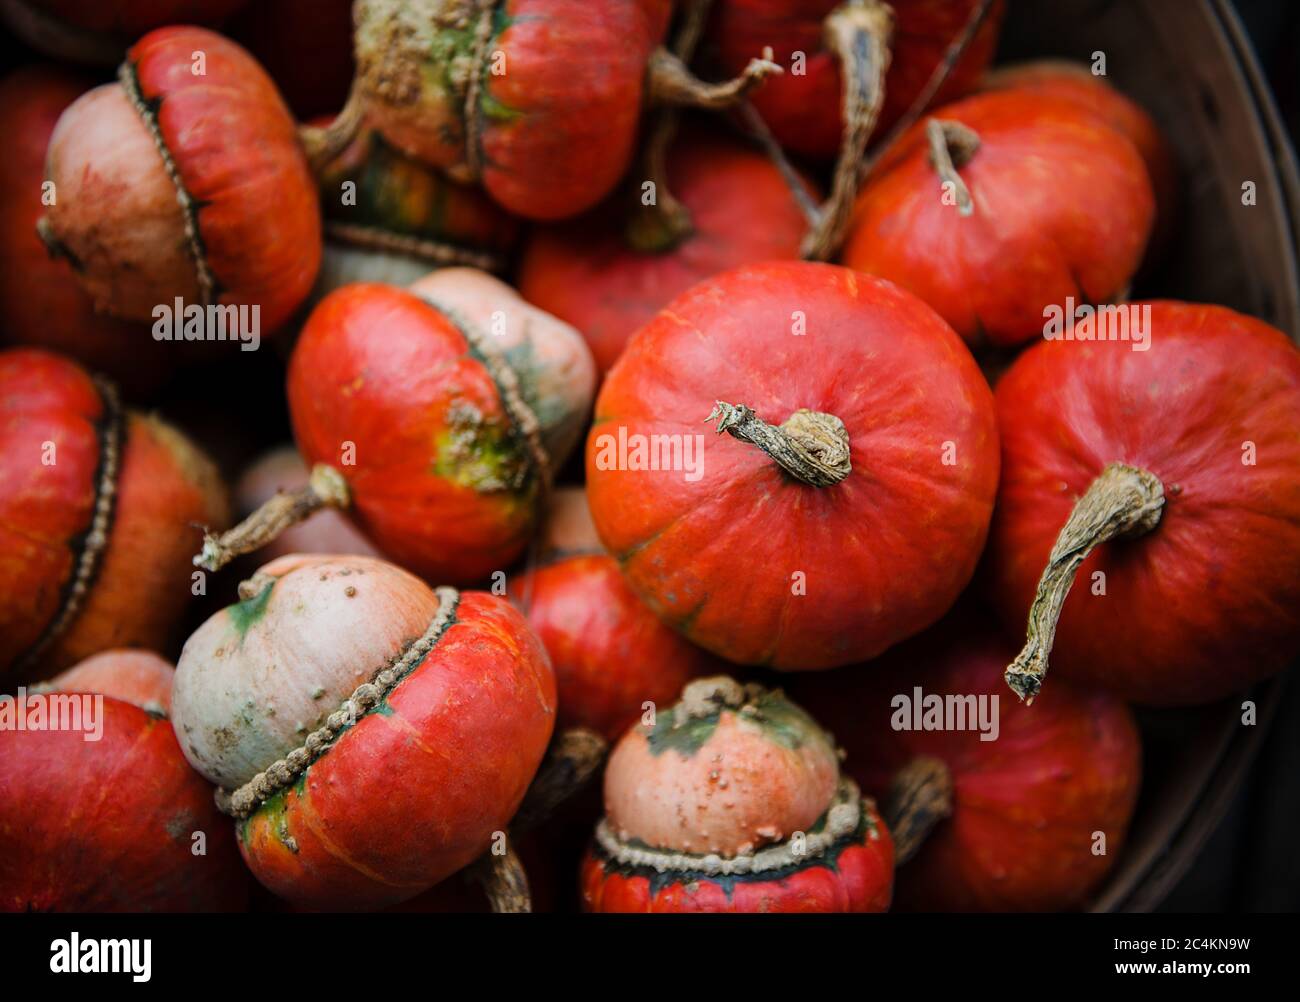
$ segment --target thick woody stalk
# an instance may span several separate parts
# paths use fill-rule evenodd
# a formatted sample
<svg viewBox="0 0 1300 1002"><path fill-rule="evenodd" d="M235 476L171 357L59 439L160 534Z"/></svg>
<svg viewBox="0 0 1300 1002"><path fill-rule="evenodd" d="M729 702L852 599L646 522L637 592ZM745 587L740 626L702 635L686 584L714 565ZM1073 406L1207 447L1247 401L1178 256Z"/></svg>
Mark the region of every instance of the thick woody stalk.
<svg viewBox="0 0 1300 1002"><path fill-rule="evenodd" d="M952 814L954 790L951 773L941 760L931 757L920 757L910 762L896 773L891 782L886 809L886 819L895 847L895 866L902 865L915 856L934 827Z"/></svg>
<svg viewBox="0 0 1300 1002"><path fill-rule="evenodd" d="M814 487L829 487L845 479L852 470L849 437L843 422L834 415L803 409L797 410L779 426L773 426L758 418L752 408L718 401L705 422L717 421L716 433L724 433L760 448L788 474L800 481Z"/></svg>
<svg viewBox="0 0 1300 1002"><path fill-rule="evenodd" d="M1158 478L1146 470L1120 463L1111 463L1102 471L1076 503L1051 552L1029 612L1026 644L1004 674L1005 681L1022 700L1031 702L1041 689L1061 612L1079 567L1097 545L1118 537L1142 535L1154 529L1160 520L1165 500L1163 486Z"/></svg>
<svg viewBox="0 0 1300 1002"><path fill-rule="evenodd" d="M769 75L783 73L782 68L767 57L771 52L765 52L764 57L752 59L741 74L730 80L719 83L706 83L695 76L680 58L661 46L649 57L647 102L652 106L691 107L707 110L725 110L737 104Z"/></svg>
<svg viewBox="0 0 1300 1002"><path fill-rule="evenodd" d="M313 175L318 178L330 163L343 153L359 134L365 119L364 100L359 85L354 81L343 108L327 126L300 125L298 131L300 141L304 149Z"/></svg>
<svg viewBox="0 0 1300 1002"><path fill-rule="evenodd" d="M642 204L632 213L625 228L625 239L633 249L648 252L663 252L671 249L692 234L693 224L688 210L672 193L668 184L668 151L678 131L679 111L676 107L664 107L655 112L642 152L643 172L653 191L653 199L649 205ZM672 44L672 54L684 64L689 64L698 45L711 5L711 0L691 0L683 15L683 22Z"/></svg>
<svg viewBox="0 0 1300 1002"><path fill-rule="evenodd" d="M911 104L906 112L894 125L877 145L871 156L859 163L859 180L865 179L899 141L920 119L972 43L992 11L994 0L981 0L980 4L972 13L961 34L952 42L941 61L935 68L924 89Z"/></svg>
<svg viewBox="0 0 1300 1002"><path fill-rule="evenodd" d="M531 896L526 872L517 854L507 840L502 854L488 853L473 866L471 877L482 885L494 913L530 913L532 909Z"/></svg>
<svg viewBox="0 0 1300 1002"><path fill-rule="evenodd" d="M839 61L843 83L842 106L843 131L830 196L820 209L817 221L805 238L801 249L803 258L820 261L830 260L838 251L846 233L857 193L859 168L884 102L886 76L891 59L890 44L893 28L893 16L889 7L880 0L848 0L826 17L824 32L828 45Z"/></svg>
<svg viewBox="0 0 1300 1002"><path fill-rule="evenodd" d="M556 734L547 750L546 755L526 793L523 801L512 822L512 830L522 832L534 828L548 818L560 804L574 795L595 775L604 761L609 746L602 736L587 728L573 727Z"/></svg>
<svg viewBox="0 0 1300 1002"><path fill-rule="evenodd" d="M295 491L279 492L236 526L222 534L205 533L203 548L193 559L194 565L215 572L239 555L253 551L265 545L291 526L301 522L317 511L327 507L345 509L350 505L350 492L341 474L331 466L318 463L312 470L307 485Z"/></svg>

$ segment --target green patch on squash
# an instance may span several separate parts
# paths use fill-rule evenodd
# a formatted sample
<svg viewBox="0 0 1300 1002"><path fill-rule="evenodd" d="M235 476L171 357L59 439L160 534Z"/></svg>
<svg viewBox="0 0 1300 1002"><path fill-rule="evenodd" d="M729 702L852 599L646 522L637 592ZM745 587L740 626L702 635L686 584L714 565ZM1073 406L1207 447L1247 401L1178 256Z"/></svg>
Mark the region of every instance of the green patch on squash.
<svg viewBox="0 0 1300 1002"><path fill-rule="evenodd" d="M447 428L437 436L433 469L435 474L456 484L483 493L522 490L529 478L529 465L520 441L506 422L487 420L478 408L466 402L457 402L452 405L447 414Z"/></svg>
<svg viewBox="0 0 1300 1002"><path fill-rule="evenodd" d="M690 718L677 725L675 708L657 712L653 726L647 736L647 743L652 754L657 756L669 750L675 750L685 758L693 757L715 732L719 719L718 715Z"/></svg>
<svg viewBox="0 0 1300 1002"><path fill-rule="evenodd" d="M267 610L275 581L271 580L257 595L228 606L227 611L231 624L239 635L241 644L249 629L264 616Z"/></svg>
<svg viewBox="0 0 1300 1002"><path fill-rule="evenodd" d="M466 18L461 26L445 23L437 26L430 47L430 58L426 71L431 73L440 88L448 95L463 94L466 87L466 79L473 68L475 57L475 40L478 29L478 18ZM498 38L513 22L502 3L493 11L491 33L478 68L483 86L479 89L479 111L491 121L510 121L522 116L522 112L508 106L488 94L488 85L492 78L493 53L499 50Z"/></svg>
<svg viewBox="0 0 1300 1002"><path fill-rule="evenodd" d="M728 708L741 719L759 725L767 738L786 748L797 751L811 735L818 735L823 732L809 715L790 701L778 690L768 690L740 712ZM657 713L655 723L647 735L647 743L652 754L657 756L668 750L675 750L684 757L692 757L709 739L717 727L722 707L710 715L689 717L678 724L678 709L674 707Z"/></svg>
<svg viewBox="0 0 1300 1002"><path fill-rule="evenodd" d="M249 827L255 819L262 819L269 827L277 839L289 852L296 854L299 850L296 842L289 830L287 815L287 796L291 788L300 800L307 798L306 781L308 768L298 778L292 786L280 790L269 797L242 821L239 831L240 840L247 846L249 838Z"/></svg>

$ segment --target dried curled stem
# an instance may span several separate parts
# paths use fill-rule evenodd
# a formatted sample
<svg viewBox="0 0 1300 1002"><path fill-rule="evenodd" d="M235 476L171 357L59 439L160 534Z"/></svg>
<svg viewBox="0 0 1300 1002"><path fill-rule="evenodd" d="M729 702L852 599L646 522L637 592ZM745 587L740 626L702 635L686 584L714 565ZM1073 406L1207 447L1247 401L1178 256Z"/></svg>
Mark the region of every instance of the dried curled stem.
<svg viewBox="0 0 1300 1002"><path fill-rule="evenodd" d="M817 487L827 487L843 481L852 471L849 436L843 422L834 415L803 409L797 410L778 427L759 419L750 407L717 401L706 422L717 421L716 433L725 432L742 441L758 446L786 472L801 482Z"/></svg>
<svg viewBox="0 0 1300 1002"><path fill-rule="evenodd" d="M522 832L534 828L548 818L559 804L570 798L586 785L599 769L604 759L609 746L602 736L587 728L575 727L560 732L553 738L545 757L526 793L523 801L512 822L512 830Z"/></svg>
<svg viewBox="0 0 1300 1002"><path fill-rule="evenodd" d="M653 185L653 202L636 206L624 228L624 239L631 249L648 253L661 253L672 249L694 233L693 221L685 205L673 195L667 182L667 151L677 131L677 109L666 108L660 110L643 149L642 157L645 180Z"/></svg>
<svg viewBox="0 0 1300 1002"><path fill-rule="evenodd" d="M216 572L237 556L260 548L291 526L303 521L318 510L328 507L343 509L350 505L350 493L346 482L336 469L323 463L313 466L307 486L291 492L279 492L236 526L219 535L206 531L202 551L193 558L194 565Z"/></svg>
<svg viewBox="0 0 1300 1002"><path fill-rule="evenodd" d="M954 792L951 774L946 765L937 758L923 756L913 760L897 772L891 782L885 814L887 823L895 844L895 866L900 865L913 858L933 828L952 813Z"/></svg>
<svg viewBox="0 0 1300 1002"><path fill-rule="evenodd" d="M1112 462L1102 471L1076 503L1051 552L1030 608L1025 646L1005 672L1004 679L1021 699L1031 703L1040 690L1046 672L1060 614L1079 567L1097 545L1117 537L1142 535L1154 529L1160 520L1165 499L1163 485L1157 477L1144 469Z"/></svg>
<svg viewBox="0 0 1300 1002"><path fill-rule="evenodd" d="M681 726L692 720L712 718L723 709L739 710L749 704L755 703L767 692L762 686L755 683L744 685L729 676L719 675L694 680L685 685L674 713L674 726Z"/></svg>
<svg viewBox="0 0 1300 1002"><path fill-rule="evenodd" d="M667 166L668 150L676 136L678 128L678 108L665 106L656 112L642 150L642 164L645 180L651 183L654 197L650 205L640 204L628 219L624 232L625 241L634 249L645 252L664 252L676 246L692 234L694 229L689 211L672 193L669 186ZM672 54L684 64L689 64L700 41L712 0L690 0L685 7L682 23L672 43Z"/></svg>
<svg viewBox="0 0 1300 1002"><path fill-rule="evenodd" d="M880 0L847 0L827 16L823 28L828 46L839 61L843 83L842 108L843 131L829 198L820 209L816 223L804 239L800 253L806 260L829 261L838 251L847 230L857 192L859 167L883 105L885 92L885 79L891 59L889 44L893 29L893 11Z"/></svg>
<svg viewBox="0 0 1300 1002"><path fill-rule="evenodd" d="M319 178L322 173L357 138L365 119L365 102L359 82L355 79L343 108L327 126L300 125L298 129L299 139L305 151L313 176Z"/></svg>
<svg viewBox="0 0 1300 1002"><path fill-rule="evenodd" d="M921 118L977 35L993 9L994 0L981 0L980 4L973 10L961 34L953 40L940 63L936 66L923 90L910 105L906 112L889 130L870 156L859 165L859 180L867 177L897 143Z"/></svg>
<svg viewBox="0 0 1300 1002"><path fill-rule="evenodd" d="M752 59L741 74L730 80L719 83L706 83L695 76L681 58L661 46L649 57L647 99L652 106L692 107L708 110L724 110L738 103L768 76L782 73L783 69L769 58L770 50L765 50L764 57Z"/></svg>
<svg viewBox="0 0 1300 1002"><path fill-rule="evenodd" d="M959 214L963 216L970 216L974 211L974 203L970 192L959 172L961 168L967 165L979 149L980 141L977 133L960 122L930 118L926 124L926 134L930 149L930 161L943 182L952 186Z"/></svg>

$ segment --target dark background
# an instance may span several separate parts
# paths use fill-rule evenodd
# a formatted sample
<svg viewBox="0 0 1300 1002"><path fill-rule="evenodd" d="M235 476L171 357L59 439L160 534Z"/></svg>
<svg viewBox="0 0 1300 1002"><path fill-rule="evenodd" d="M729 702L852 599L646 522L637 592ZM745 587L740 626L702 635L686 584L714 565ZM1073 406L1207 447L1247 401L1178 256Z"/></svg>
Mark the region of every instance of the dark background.
<svg viewBox="0 0 1300 1002"><path fill-rule="evenodd" d="M1272 728L1259 757L1221 826L1208 842L1197 863L1166 900L1161 911L1300 911L1300 688L1293 670ZM1233 0L1255 46L1260 63L1268 77L1294 146L1300 136L1300 0Z"/></svg>
<svg viewBox="0 0 1300 1002"><path fill-rule="evenodd" d="M1300 680L1293 669L1268 738L1221 825L1207 843L1197 862L1164 902L1161 912L1199 911L1300 911ZM1294 146L1300 141L1300 0L1232 0L1257 50L1258 58L1270 82ZM177 400L162 409L189 429L195 423L185 418L222 413L220 394L213 399ZM0 68L26 60L30 56L4 31L0 29ZM271 400L283 377L278 365L268 358L269 367L261 376ZM240 412L226 410L224 421L238 425ZM1049 3L1053 0L1012 0L1018 3Z"/></svg>

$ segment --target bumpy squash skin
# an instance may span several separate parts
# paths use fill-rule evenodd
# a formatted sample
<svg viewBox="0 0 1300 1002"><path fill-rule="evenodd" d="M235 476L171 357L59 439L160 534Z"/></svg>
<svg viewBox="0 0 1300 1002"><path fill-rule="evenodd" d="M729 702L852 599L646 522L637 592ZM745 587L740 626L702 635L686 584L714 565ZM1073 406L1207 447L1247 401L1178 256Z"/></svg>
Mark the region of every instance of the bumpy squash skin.
<svg viewBox="0 0 1300 1002"><path fill-rule="evenodd" d="M639 333L603 385L588 441L586 489L596 527L635 591L662 617L696 643L731 661L790 669L823 668L865 659L937 620L969 581L984 542L999 470L990 391L961 341L921 302L888 283L832 266L790 262L743 267L701 283L669 304ZM853 472L836 485L818 489L792 479L758 448L712 431L703 423L717 400L750 405L762 420L778 425L800 407L837 415L848 431ZM631 435L702 435L703 473L694 483L679 471L600 470L602 435L617 435L621 426ZM796 311L806 320L806 336L795 335Z"/></svg>
<svg viewBox="0 0 1300 1002"><path fill-rule="evenodd" d="M737 683L715 677L690 684L677 704L659 708L653 724L630 727L612 751L604 776L605 832L620 848L614 852L599 829L580 867L582 908L590 912L879 912L889 908L893 882L893 842L869 798L861 801L855 823L821 851L801 859L790 843L796 832L811 837L831 822L829 809L841 793L839 758L833 740L808 714L778 691L750 690L741 700ZM736 876L709 873L710 864L782 845L788 854L781 868ZM660 868L641 860L619 858L623 848L649 849L684 858L659 857Z"/></svg>
<svg viewBox="0 0 1300 1002"><path fill-rule="evenodd" d="M273 892L301 906L321 908L374 908L410 899L469 863L488 848L494 832L506 828L539 764L554 725L555 684L545 652L520 615L504 601L483 593L463 593L453 623L432 651L378 708L359 719L294 785L270 798L238 828L241 852L259 880Z"/></svg>
<svg viewBox="0 0 1300 1002"><path fill-rule="evenodd" d="M229 822L216 811L211 788L186 763L169 722L128 703L104 697L101 740L88 741L76 730L0 731L0 911L119 912L175 912L239 910L246 906L250 880L236 852ZM193 834L204 833L206 853L194 854Z"/></svg>
<svg viewBox="0 0 1300 1002"><path fill-rule="evenodd" d="M357 62L370 120L391 143L410 155L471 181L473 158L482 166L478 179L501 207L529 219L552 220L578 214L601 200L624 173L633 154L649 56L667 29L668 11L666 4L621 0L594 5L576 0L507 0L496 8L486 52L496 60L485 62L475 109L479 126L477 137L465 126L467 87L458 74L472 63L476 23L444 0L363 0L356 9ZM471 142L479 146L474 158L466 147Z"/></svg>
<svg viewBox="0 0 1300 1002"><path fill-rule="evenodd" d="M639 871L610 862L596 846L588 850L580 874L583 909L588 912L613 913L877 913L889 910L893 883L893 842L874 808L870 813L876 835L862 831L833 853L834 865L816 864L803 866L788 873L730 880L704 875L657 875L653 870Z"/></svg>
<svg viewBox="0 0 1300 1002"><path fill-rule="evenodd" d="M1044 341L1022 354L998 385L997 403L1003 453L1003 474L988 552L990 594L1008 631L1023 636L1028 611L1047 557L1076 500L1109 462L1123 462L1152 472L1165 487L1160 523L1148 534L1101 544L1081 565L1057 626L1044 692L1055 674L1108 689L1131 701L1153 705L1185 705L1215 701L1283 669L1300 649L1300 375L1300 353L1279 330L1223 307L1165 301L1151 303L1149 351L1133 351L1127 342ZM1105 595L1094 594L1097 572L1104 574Z"/></svg>
<svg viewBox="0 0 1300 1002"><path fill-rule="evenodd" d="M561 467L585 432L595 391L596 369L589 348L578 330L523 299L511 285L483 271L466 267L448 267L434 270L409 285L409 290L434 305L459 324L490 335L489 344L514 373L521 399L537 419L542 447L555 468Z"/></svg>

